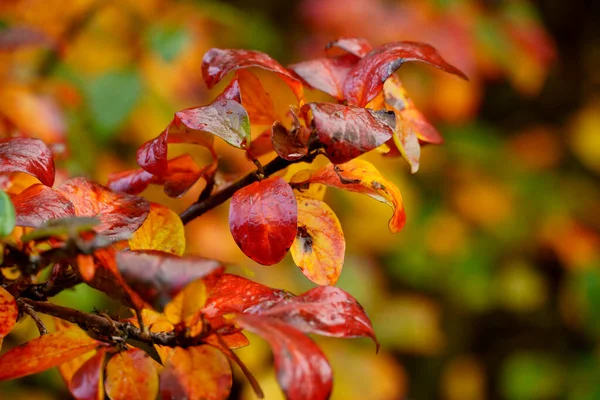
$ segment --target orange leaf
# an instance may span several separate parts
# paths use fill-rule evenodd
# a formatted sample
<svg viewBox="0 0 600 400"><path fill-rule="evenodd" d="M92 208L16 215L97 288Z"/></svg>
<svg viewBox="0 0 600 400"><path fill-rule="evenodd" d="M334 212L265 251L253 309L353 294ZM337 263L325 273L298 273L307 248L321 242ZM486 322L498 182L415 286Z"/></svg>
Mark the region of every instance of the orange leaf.
<svg viewBox="0 0 600 400"><path fill-rule="evenodd" d="M320 200L297 194L298 210L298 228L295 240L290 250L293 260L307 278L320 285L333 285L337 282L343 266L345 247L345 240L340 223L336 215L326 203Z"/></svg>
<svg viewBox="0 0 600 400"><path fill-rule="evenodd" d="M1 347L3 338L9 334L12 330L16 322L18 314L18 307L16 301L12 295L2 287L0 285L0 349Z"/></svg>
<svg viewBox="0 0 600 400"><path fill-rule="evenodd" d="M68 385L70 391L77 400L103 400L104 398L103 376L105 349L99 349L94 355L83 363L74 374Z"/></svg>
<svg viewBox="0 0 600 400"><path fill-rule="evenodd" d="M92 255L78 254L77 257L77 263L79 271L83 279L87 282L93 279L95 272L96 268L93 257Z"/></svg>
<svg viewBox="0 0 600 400"><path fill-rule="evenodd" d="M153 250L162 251L182 256L184 252L186 243L183 224L179 216L169 208L152 202L150 206L150 211L147 218L142 225L132 236L129 240L129 246L131 250Z"/></svg>
<svg viewBox="0 0 600 400"><path fill-rule="evenodd" d="M226 399L230 393L232 382L232 374L230 365L226 356L217 349L207 345L186 348L175 348L169 362L165 367L160 377L160 393L162 399L176 399L185 398L189 399L220 400Z"/></svg>
<svg viewBox="0 0 600 400"><path fill-rule="evenodd" d="M4 380L17 378L37 373L58 365L90 351L103 344L91 338L81 331L73 330L61 331L41 336L10 350L0 358L0 380Z"/></svg>
<svg viewBox="0 0 600 400"><path fill-rule="evenodd" d="M155 399L158 393L158 377L155 362L141 349L134 348L114 355L107 364L105 388L108 396L111 400Z"/></svg>
<svg viewBox="0 0 600 400"><path fill-rule="evenodd" d="M347 163L338 165L329 164L318 170L309 178L307 182L314 183L319 183L334 187L367 195L379 201L387 204L391 206L394 212L392 217L389 222L389 228L392 233L398 233L404 226L406 217L401 194L397 187L391 182L385 179L373 165L363 160L356 159Z"/></svg>
<svg viewBox="0 0 600 400"><path fill-rule="evenodd" d="M58 369L66 385L69 386L74 375L79 369L84 364L96 354L97 350L92 350L57 366ZM55 317L53 318L56 331L65 331L69 330L80 331L82 335L86 333L76 325L61 319Z"/></svg>
<svg viewBox="0 0 600 400"><path fill-rule="evenodd" d="M168 320L174 325L184 322L189 322L194 316L204 305L208 296L208 291L206 285L203 280L199 279L188 284L170 303L165 306L164 313Z"/></svg>
<svg viewBox="0 0 600 400"><path fill-rule="evenodd" d="M251 72L243 69L239 69L236 74L237 79L241 96L241 103L246 110L252 124L269 125L279 119L275 111L273 101L271 97L260 82L258 78Z"/></svg>

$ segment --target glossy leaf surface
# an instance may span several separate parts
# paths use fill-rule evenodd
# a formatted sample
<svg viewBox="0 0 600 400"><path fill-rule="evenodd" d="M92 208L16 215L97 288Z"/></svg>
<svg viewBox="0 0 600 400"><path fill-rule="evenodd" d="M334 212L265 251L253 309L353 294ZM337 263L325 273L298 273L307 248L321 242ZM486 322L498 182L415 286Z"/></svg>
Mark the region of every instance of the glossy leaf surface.
<svg viewBox="0 0 600 400"><path fill-rule="evenodd" d="M78 400L104 400L104 387L103 383L104 373L104 365L105 349L99 349L95 354L81 365L73 375L68 384L69 390L74 397Z"/></svg>
<svg viewBox="0 0 600 400"><path fill-rule="evenodd" d="M357 62L357 57L350 54L331 58L321 58L302 62L290 65L289 68L295 72L308 86L322 91L334 97L341 102L344 98L343 88L345 80L348 74Z"/></svg>
<svg viewBox="0 0 600 400"><path fill-rule="evenodd" d="M27 173L37 178L43 184L47 186L52 186L55 178L55 167L51 152L45 144L41 140L32 138L10 138L6 139L0 139L0 174L15 172L22 172Z"/></svg>
<svg viewBox="0 0 600 400"><path fill-rule="evenodd" d="M292 190L288 183L279 177L272 177L251 184L237 191L232 198L230 206L229 219L229 226L233 237L239 247L248 257L263 265L271 265L281 261L289 249L295 237L297 221L297 204Z"/></svg>
<svg viewBox="0 0 600 400"><path fill-rule="evenodd" d="M16 214L16 226L39 227L50 220L71 217L76 215L75 207L69 199L59 192L41 184L31 186L12 198Z"/></svg>

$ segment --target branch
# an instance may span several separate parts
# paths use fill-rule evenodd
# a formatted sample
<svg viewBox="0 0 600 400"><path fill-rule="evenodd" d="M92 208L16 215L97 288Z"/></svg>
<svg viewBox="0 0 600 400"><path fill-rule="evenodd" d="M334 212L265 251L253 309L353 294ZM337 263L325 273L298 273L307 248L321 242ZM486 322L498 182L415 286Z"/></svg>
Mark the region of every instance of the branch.
<svg viewBox="0 0 600 400"><path fill-rule="evenodd" d="M186 224L210 210L225 202L235 194L238 190L259 180L261 172L257 171L253 171L247 175L213 195L205 200L197 202L193 204L179 215L183 223ZM284 169L290 165L299 162L312 162L318 153L314 153L295 161L288 161L282 158L278 157L267 164L263 167L263 179L279 171Z"/></svg>

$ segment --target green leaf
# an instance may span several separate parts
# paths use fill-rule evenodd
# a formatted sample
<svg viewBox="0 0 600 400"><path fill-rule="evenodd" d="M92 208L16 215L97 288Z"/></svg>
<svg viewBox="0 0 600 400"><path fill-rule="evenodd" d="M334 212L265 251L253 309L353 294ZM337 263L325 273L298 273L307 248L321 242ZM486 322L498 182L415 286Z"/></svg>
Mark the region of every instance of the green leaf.
<svg viewBox="0 0 600 400"><path fill-rule="evenodd" d="M9 236L7 235L11 234L15 226L15 210L13 205L8 195L4 191L0 191L0 237Z"/></svg>
<svg viewBox="0 0 600 400"><path fill-rule="evenodd" d="M148 39L151 50L159 54L164 61L169 62L173 61L177 56L190 42L190 38L189 34L185 29L172 27L154 27L149 33L149 37Z"/></svg>
<svg viewBox="0 0 600 400"><path fill-rule="evenodd" d="M95 135L97 140L101 142L107 142L113 137L117 130L126 120L139 98L142 90L142 83L137 73L133 71L113 71L97 78L90 83L85 89L86 97L88 103Z"/></svg>

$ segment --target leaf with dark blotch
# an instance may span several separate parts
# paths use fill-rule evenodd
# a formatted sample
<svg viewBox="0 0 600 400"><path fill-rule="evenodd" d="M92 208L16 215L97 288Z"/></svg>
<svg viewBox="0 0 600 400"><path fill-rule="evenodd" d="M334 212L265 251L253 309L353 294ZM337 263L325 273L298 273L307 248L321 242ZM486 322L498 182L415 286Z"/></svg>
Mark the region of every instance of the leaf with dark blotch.
<svg viewBox="0 0 600 400"><path fill-rule="evenodd" d="M370 44L366 39L362 38L357 38L349 37L347 38L340 38L327 44L325 49L328 56L332 55L334 49L339 49L351 54L359 58L362 58L372 50L372 46Z"/></svg>
<svg viewBox="0 0 600 400"><path fill-rule="evenodd" d="M179 215L167 207L156 203L151 203L150 211L147 218L139 229L134 233L128 242L130 250L150 250L166 252L180 256L185 252L186 243L185 236L184 227Z"/></svg>
<svg viewBox="0 0 600 400"><path fill-rule="evenodd" d="M288 183L279 177L271 177L261 181L255 182L237 191L233 196L230 204L229 221L230 230L235 241L242 251L253 260L264 265L271 265L281 261L289 249L295 238L297 222L297 206L294 194Z"/></svg>
<svg viewBox="0 0 600 400"><path fill-rule="evenodd" d="M16 214L14 206L10 198L6 192L0 190L0 238L11 234L16 224Z"/></svg>
<svg viewBox="0 0 600 400"><path fill-rule="evenodd" d="M19 310L15 299L10 293L0 286L0 349L2 345L3 338L7 336L12 330L16 322Z"/></svg>
<svg viewBox="0 0 600 400"><path fill-rule="evenodd" d="M6 139L0 139L0 174L15 172L23 172L31 175L37 178L43 184L47 186L52 186L55 178L55 167L51 152L45 144L41 140L32 138L10 138Z"/></svg>
<svg viewBox="0 0 600 400"><path fill-rule="evenodd" d="M290 251L295 264L299 267L304 275L313 282L322 285L334 285L340 276L344 260L345 240L339 220L329 206L321 200L302 195L296 194L298 205L298 228L295 240Z"/></svg>
<svg viewBox="0 0 600 400"><path fill-rule="evenodd" d="M253 333L259 335L269 343L274 355L274 364L278 381L288 400L315 400L328 399L332 389L332 370L327 360L322 352L314 342L300 331L284 322L274 318L255 315L239 315L236 319L236 323Z"/></svg>
<svg viewBox="0 0 600 400"><path fill-rule="evenodd" d="M298 296L288 298L276 303L261 303L246 310L244 313L274 318L293 326L302 332L344 338L369 337L379 346L370 320L361 305L351 295L339 288L330 286L321 286L310 290Z"/></svg>
<svg viewBox="0 0 600 400"><path fill-rule="evenodd" d="M155 399L158 393L158 375L155 361L147 354L142 350L137 348L133 348L126 351L113 355L106 366L106 380L104 385L106 393L111 400L150 399Z"/></svg>
<svg viewBox="0 0 600 400"><path fill-rule="evenodd" d="M232 374L231 367L226 356L219 350L208 345L203 345L185 348L176 347L160 376L160 398L165 400L176 399L189 399L222 400L228 398L232 384Z"/></svg>
<svg viewBox="0 0 600 400"><path fill-rule="evenodd" d="M206 301L204 307L201 311L207 318L214 318L225 314L234 313L242 313L248 308L260 303L277 303L294 295L283 290L271 288L253 281L236 275L224 274L217 282Z"/></svg>
<svg viewBox="0 0 600 400"><path fill-rule="evenodd" d="M15 209L17 226L32 227L36 228L40 227L52 219L57 219L75 216L76 212L74 205L69 199L58 191L41 184L31 186L12 198Z"/></svg>
<svg viewBox="0 0 600 400"><path fill-rule="evenodd" d="M103 400L104 398L103 372L104 366L105 349L99 349L94 355L83 363L72 376L68 383L69 392L78 400Z"/></svg>
<svg viewBox="0 0 600 400"><path fill-rule="evenodd" d="M215 274L215 276L222 274L224 267L220 262L200 257L181 257L166 253L156 251L150 252L126 251L117 254L116 258L118 267L124 280L146 301L162 309L172 299L191 282Z"/></svg>
<svg viewBox="0 0 600 400"><path fill-rule="evenodd" d="M427 63L449 73L456 75L467 80L466 75L443 59L434 47L426 44L414 42L392 42L376 48L359 61L349 74L344 83L344 97L349 104L360 106L364 106L382 90L384 82L391 75L405 62L416 61Z"/></svg>
<svg viewBox="0 0 600 400"><path fill-rule="evenodd" d="M395 233L400 231L404 226L406 217L401 194L399 190L394 184L383 177L373 165L363 160L356 159L345 164L337 165L329 164L313 173L306 183L319 183L345 190L361 193L369 196L381 202L388 204L393 210L393 215L389 222L389 228L391 232Z"/></svg>
<svg viewBox="0 0 600 400"><path fill-rule="evenodd" d="M277 73L290 88L301 103L303 100L303 90L301 82L296 78L276 61L266 54L260 51L237 49L222 49L212 48L204 56L202 64L202 72L204 80L209 89L213 87L230 72L242 68L256 67Z"/></svg>
<svg viewBox="0 0 600 400"><path fill-rule="evenodd" d="M150 205L145 199L131 195L111 192L105 187L84 178L74 178L65 182L55 190L67 198L73 204L76 216L96 217L102 222L93 229L104 237L113 241L126 239L141 226L149 213Z"/></svg>
<svg viewBox="0 0 600 400"><path fill-rule="evenodd" d="M282 158L289 161L295 161L300 159L308 154L308 143L311 133L309 129L298 124L289 131L278 121L273 124L271 137L272 145L276 153Z"/></svg>
<svg viewBox="0 0 600 400"><path fill-rule="evenodd" d="M206 171L207 167L200 168L194 160L188 153L168 161L166 172L161 176L157 176L150 173L143 169L138 169L119 172L110 174L107 185L110 190L117 192L122 192L132 194L138 194L145 190L151 184L164 185L164 190L167 195L171 197L180 197L188 191Z"/></svg>
<svg viewBox="0 0 600 400"><path fill-rule="evenodd" d="M302 62L290 65L289 68L297 74L304 81L307 86L320 90L334 97L339 101L344 100L343 85L348 74L358 61L357 57L351 54L347 54L331 58L321 58Z"/></svg>
<svg viewBox="0 0 600 400"><path fill-rule="evenodd" d="M0 357L0 380L13 379L37 373L58 365L78 356L88 352L102 345L102 343L91 338L81 331L75 330L69 330L43 335L10 350Z"/></svg>
<svg viewBox="0 0 600 400"><path fill-rule="evenodd" d="M332 163L337 164L348 162L364 153L374 149L392 138L395 119L393 112L389 113L384 111L374 111L360 107L346 106L330 103L308 103L302 110L312 110L313 122L319 141L323 146L326 154Z"/></svg>

